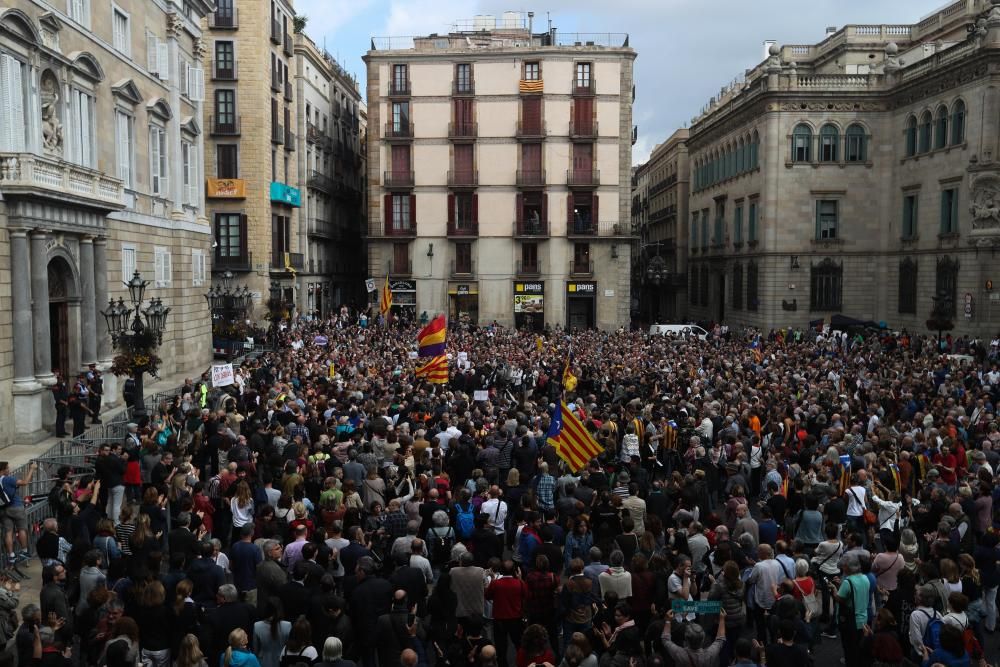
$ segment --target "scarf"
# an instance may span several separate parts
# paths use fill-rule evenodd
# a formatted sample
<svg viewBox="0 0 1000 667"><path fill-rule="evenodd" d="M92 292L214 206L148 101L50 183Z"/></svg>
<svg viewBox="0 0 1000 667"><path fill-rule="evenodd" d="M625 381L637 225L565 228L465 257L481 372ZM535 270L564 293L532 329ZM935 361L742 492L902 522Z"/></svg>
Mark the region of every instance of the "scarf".
<svg viewBox="0 0 1000 667"><path fill-rule="evenodd" d="M620 632L624 630L635 626L635 622L632 620L628 620L616 628L612 634L609 640L609 645L614 644L615 641Z"/></svg>

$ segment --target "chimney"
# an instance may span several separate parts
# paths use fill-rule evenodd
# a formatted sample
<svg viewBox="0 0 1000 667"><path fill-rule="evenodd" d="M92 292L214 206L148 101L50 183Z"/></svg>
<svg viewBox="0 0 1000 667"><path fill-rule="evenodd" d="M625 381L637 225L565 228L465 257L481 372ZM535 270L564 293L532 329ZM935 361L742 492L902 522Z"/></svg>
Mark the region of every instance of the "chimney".
<svg viewBox="0 0 1000 667"><path fill-rule="evenodd" d="M770 56L770 47L776 44L778 42L775 40L765 40L763 43L763 59L767 60Z"/></svg>

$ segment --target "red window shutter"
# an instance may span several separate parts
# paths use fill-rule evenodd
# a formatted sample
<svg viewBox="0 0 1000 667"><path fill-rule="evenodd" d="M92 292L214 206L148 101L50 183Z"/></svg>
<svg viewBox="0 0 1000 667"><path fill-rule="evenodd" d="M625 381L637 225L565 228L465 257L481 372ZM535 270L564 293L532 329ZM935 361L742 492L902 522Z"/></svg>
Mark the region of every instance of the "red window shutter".
<svg viewBox="0 0 1000 667"><path fill-rule="evenodd" d="M472 194L472 220L474 224L478 224L478 194Z"/></svg>
<svg viewBox="0 0 1000 667"><path fill-rule="evenodd" d="M548 217L548 197L547 193L542 195L541 204L542 208L540 218L543 225L547 225Z"/></svg>
<svg viewBox="0 0 1000 667"><path fill-rule="evenodd" d="M410 217L411 229L415 231L416 221L416 195L410 195Z"/></svg>
<svg viewBox="0 0 1000 667"><path fill-rule="evenodd" d="M520 228L523 222L523 194L517 194L515 198L515 205L516 209L515 214L515 219L518 226Z"/></svg>
<svg viewBox="0 0 1000 667"><path fill-rule="evenodd" d="M522 99L522 121L524 129L529 132L540 132L541 120L541 97L529 97Z"/></svg>
<svg viewBox="0 0 1000 667"><path fill-rule="evenodd" d="M386 230L392 229L392 195L387 193L384 197L384 217Z"/></svg>
<svg viewBox="0 0 1000 667"><path fill-rule="evenodd" d="M567 229L569 230L573 228L574 224L574 197L572 193L567 196Z"/></svg>
<svg viewBox="0 0 1000 667"><path fill-rule="evenodd" d="M449 225L453 225L455 221L455 195L450 193L447 197L447 221Z"/></svg>
<svg viewBox="0 0 1000 667"><path fill-rule="evenodd" d="M593 226L596 230L598 223L599 219L598 212L598 201L599 197L595 194L592 201L592 214Z"/></svg>

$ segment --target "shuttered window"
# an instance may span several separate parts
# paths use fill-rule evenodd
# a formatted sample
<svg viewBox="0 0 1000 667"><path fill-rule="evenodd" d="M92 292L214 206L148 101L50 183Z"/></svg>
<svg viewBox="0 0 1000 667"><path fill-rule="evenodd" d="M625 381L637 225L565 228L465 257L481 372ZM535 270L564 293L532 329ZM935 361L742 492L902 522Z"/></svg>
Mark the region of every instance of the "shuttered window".
<svg viewBox="0 0 1000 667"><path fill-rule="evenodd" d="M166 141L166 133L163 128L152 126L149 133L150 173L151 193L164 196L167 192L168 170L168 159Z"/></svg>
<svg viewBox="0 0 1000 667"><path fill-rule="evenodd" d="M206 274L205 261L205 255L203 251L199 249L192 249L192 286L200 286L204 283Z"/></svg>
<svg viewBox="0 0 1000 667"><path fill-rule="evenodd" d="M172 281L172 263L170 251L164 247L154 247L154 265L155 285L158 287L167 287L171 285Z"/></svg>
<svg viewBox="0 0 1000 667"><path fill-rule="evenodd" d="M133 172L133 118L121 111L115 111L115 120L116 152L118 171L118 176L123 182L124 187L129 188L134 187L132 178Z"/></svg>
<svg viewBox="0 0 1000 667"><path fill-rule="evenodd" d="M122 274L122 282L127 282L132 278L136 268L136 261L137 251L136 246L129 244L122 244L122 255L121 260Z"/></svg>
<svg viewBox="0 0 1000 667"><path fill-rule="evenodd" d="M72 89L70 109L71 116L69 125L71 160L79 165L92 168L96 166L95 161L95 155L94 98L86 93L77 89Z"/></svg>
<svg viewBox="0 0 1000 667"><path fill-rule="evenodd" d="M25 103L23 66L20 61L6 54L0 53L0 151L9 152L23 152L26 146L25 135L26 124L24 111Z"/></svg>
<svg viewBox="0 0 1000 667"><path fill-rule="evenodd" d="M131 56L130 27L129 15L114 6L112 15L113 29L113 45L116 50L127 56Z"/></svg>

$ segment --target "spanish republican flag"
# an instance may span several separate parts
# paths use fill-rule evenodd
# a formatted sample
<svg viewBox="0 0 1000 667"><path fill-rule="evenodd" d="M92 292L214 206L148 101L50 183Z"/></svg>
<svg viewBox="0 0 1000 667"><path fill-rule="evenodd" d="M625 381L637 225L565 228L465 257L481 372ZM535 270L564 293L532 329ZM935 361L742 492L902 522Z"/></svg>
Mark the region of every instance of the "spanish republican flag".
<svg viewBox="0 0 1000 667"><path fill-rule="evenodd" d="M444 315L438 315L426 326L419 332L417 340L419 351L418 353L420 357L438 357L445 354L446 342L446 323Z"/></svg>
<svg viewBox="0 0 1000 667"><path fill-rule="evenodd" d="M578 418L571 412L565 402L560 402L560 406L555 409L547 436L547 441L555 447L558 454L567 464L574 473L585 467L589 461L601 453L603 449L585 428Z"/></svg>
<svg viewBox="0 0 1000 667"><path fill-rule="evenodd" d="M435 357L421 366L417 367L415 374L417 378L420 378L432 384L446 384L448 381L448 363L446 355L441 355Z"/></svg>
<svg viewBox="0 0 1000 667"><path fill-rule="evenodd" d="M384 315L390 311L393 301L392 291L390 287L388 274L386 277L385 282L381 292L380 303L380 312Z"/></svg>

